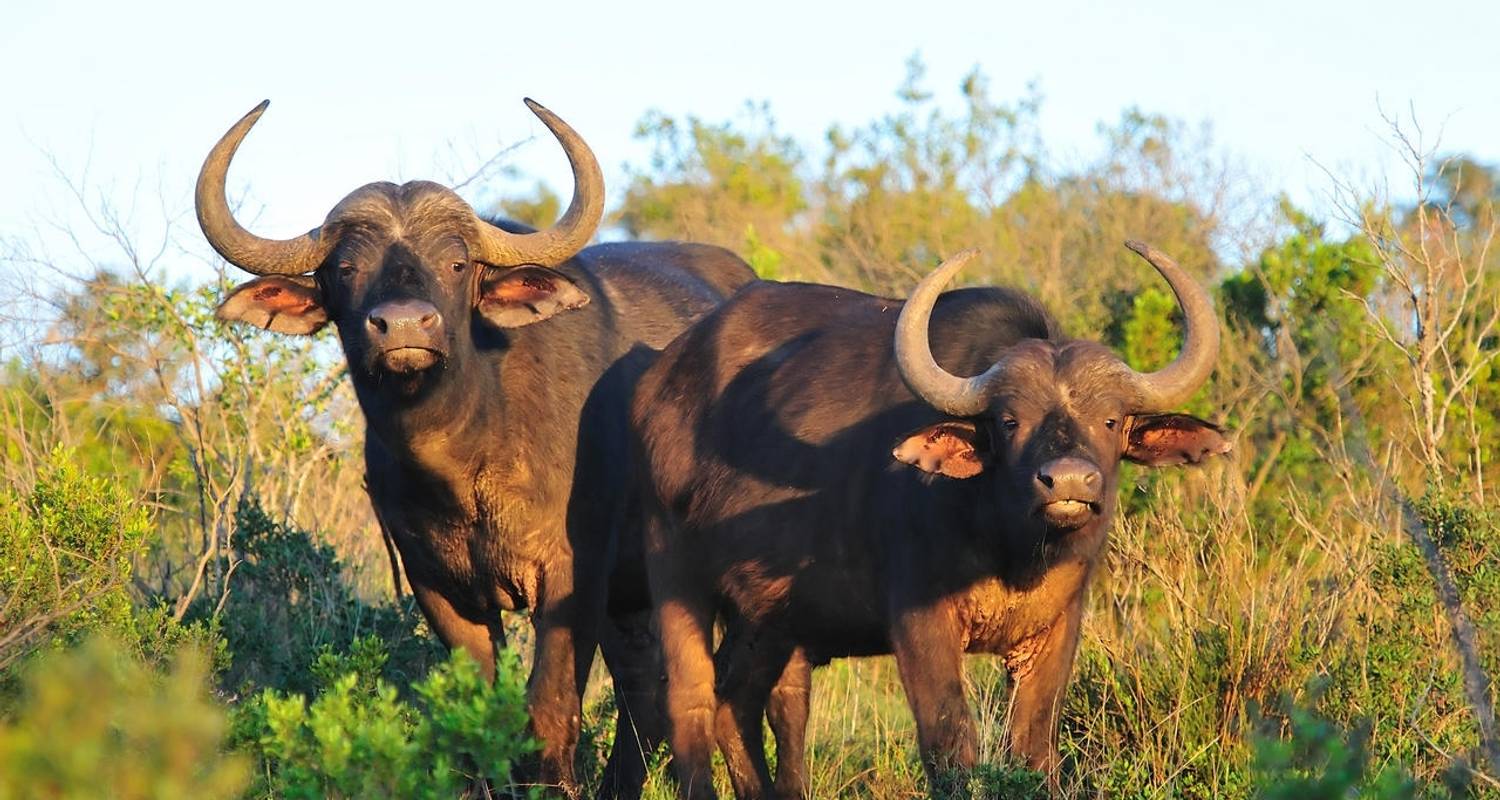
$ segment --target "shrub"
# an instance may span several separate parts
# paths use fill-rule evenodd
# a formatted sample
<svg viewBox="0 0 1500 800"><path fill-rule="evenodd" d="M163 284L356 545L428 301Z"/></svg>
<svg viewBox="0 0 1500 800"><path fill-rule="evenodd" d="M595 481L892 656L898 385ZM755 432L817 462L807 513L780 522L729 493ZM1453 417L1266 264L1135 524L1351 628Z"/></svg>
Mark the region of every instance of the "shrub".
<svg viewBox="0 0 1500 800"><path fill-rule="evenodd" d="M267 691L245 704L237 713L236 738L258 756L262 766L257 795L297 798L412 797L451 799L480 781L504 786L516 761L536 748L526 731L524 675L513 653L502 653L493 685L485 680L473 659L460 649L413 686L415 702L402 701L395 687L378 676L385 658L375 639L360 639L349 657L324 652L315 671L328 682L310 703L303 695ZM334 677L338 668L349 670Z"/></svg>
<svg viewBox="0 0 1500 800"><path fill-rule="evenodd" d="M121 643L95 636L76 648L32 661L16 713L0 723L0 798L154 798L158 800L235 796L247 782L247 759L223 750L227 728L226 713L208 696L209 658L196 647L180 647L166 672L155 671Z"/></svg>
<svg viewBox="0 0 1500 800"><path fill-rule="evenodd" d="M132 608L127 589L134 559L143 554L150 528L147 513L112 482L84 474L66 450L55 449L39 469L34 484L27 489L11 485L0 490L0 671L49 641L72 641L89 631L101 629L121 630L131 627Z"/></svg>
<svg viewBox="0 0 1500 800"><path fill-rule="evenodd" d="M307 531L271 519L257 503L247 501L237 510L235 540L237 562L227 601L213 618L218 621L232 656L222 682L225 689L246 696L269 688L306 694L325 684L308 668L335 653L355 653L355 642L366 636L377 637L383 650L381 675L401 691L444 657L441 645L430 635L410 599L395 605L372 605L361 600L344 577L344 567L332 548L315 540ZM214 610L203 600L193 614L207 619Z"/></svg>
<svg viewBox="0 0 1500 800"><path fill-rule="evenodd" d="M994 800L1000 798L1007 800L1047 800L1051 795L1048 788L1045 774L1020 767L1003 764L979 764L970 772L951 772L940 777L939 786L932 794L945 800Z"/></svg>
<svg viewBox="0 0 1500 800"><path fill-rule="evenodd" d="M1415 782L1407 772L1399 767L1387 767L1371 775L1369 745L1371 729L1368 721L1359 722L1347 735L1331 721L1303 708L1291 707L1283 720L1264 719L1254 742L1254 768L1256 776L1256 797L1262 800L1343 800L1352 796L1374 800L1406 800L1419 796Z"/></svg>

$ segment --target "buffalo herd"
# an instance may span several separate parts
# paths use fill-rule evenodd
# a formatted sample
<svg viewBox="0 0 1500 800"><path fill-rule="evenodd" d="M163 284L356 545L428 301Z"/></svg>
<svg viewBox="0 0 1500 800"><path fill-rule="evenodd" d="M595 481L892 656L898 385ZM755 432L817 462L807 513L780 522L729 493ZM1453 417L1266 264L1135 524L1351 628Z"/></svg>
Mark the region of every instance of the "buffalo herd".
<svg viewBox="0 0 1500 800"><path fill-rule="evenodd" d="M1010 288L943 290L974 252L949 257L901 302L835 286L762 281L731 251L682 241L590 244L602 220L605 187L597 160L580 135L545 107L526 100L572 163L574 194L561 218L545 231L479 215L450 188L426 181L366 184L344 197L311 232L287 241L256 237L236 222L224 190L231 158L267 104L240 119L211 150L197 179L196 212L206 239L226 261L257 277L232 289L218 316L297 336L335 325L365 424L365 455L370 501L427 622L449 648L463 647L493 676L503 611L529 611L535 643L526 707L540 751L523 778L574 798L583 691L597 647L613 679L619 720L599 796L639 797L649 755L667 741L682 797L713 798L712 757L720 751L738 797L807 797L804 745L812 667L838 657L893 654L916 723L921 756L934 792L976 762L976 730L962 684L965 652L999 654L1013 682L1007 730L1012 757L1056 779L1058 711L1078 644L1085 590L1105 548L1121 460L1152 466L1193 464L1231 449L1228 434L1209 422L1172 412L1209 379L1218 349L1218 322L1209 295L1168 257L1144 243L1127 242L1175 292L1186 328L1181 353L1167 368L1142 375L1101 344L1068 338L1035 299ZM777 744L772 776L761 733L768 722Z"/></svg>

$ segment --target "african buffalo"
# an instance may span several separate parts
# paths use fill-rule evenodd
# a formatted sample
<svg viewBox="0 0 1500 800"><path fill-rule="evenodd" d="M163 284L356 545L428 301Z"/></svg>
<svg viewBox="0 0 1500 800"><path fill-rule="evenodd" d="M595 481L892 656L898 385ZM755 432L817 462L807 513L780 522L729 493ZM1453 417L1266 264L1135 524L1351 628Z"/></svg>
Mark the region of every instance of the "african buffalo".
<svg viewBox="0 0 1500 800"><path fill-rule="evenodd" d="M1154 374L1137 374L1101 344L1065 338L1054 321L1031 297L1016 291L983 287L938 294L973 252L950 259L918 285L907 304L829 286L766 283L749 286L676 339L640 379L631 414L647 482L647 564L667 664L670 737L682 793L693 798L711 797L710 761L716 737L740 798L767 796L769 777L759 731L769 691L780 677L835 657L893 653L917 726L924 765L935 789L946 774L975 764L975 729L963 690L962 653L1000 653L1015 683L1009 730L1010 749L1030 766L1055 775L1057 714L1077 646L1085 589L1099 559L1115 505L1119 461L1157 466L1197 462L1231 447L1220 427L1171 412L1207 380L1216 357L1219 330L1210 299L1169 257L1140 243L1128 243L1168 280L1185 314L1186 342L1175 362ZM731 634L713 656L711 625L726 618ZM802 778L778 775L776 794L804 791ZM779 763L800 764L800 754L780 754Z"/></svg>
<svg viewBox="0 0 1500 800"><path fill-rule="evenodd" d="M256 237L237 224L225 199L226 172L237 147L267 106L264 102L235 124L212 149L199 176L195 207L206 238L227 261L259 277L232 290L218 316L289 334L312 334L331 322L336 326L365 423L368 490L378 519L402 556L408 581L426 618L446 645L466 648L492 676L495 646L503 646L501 611L531 609L536 645L527 709L542 747L539 779L575 795L573 760L581 718L580 698L598 642L616 682L621 717L604 791L637 794L645 773L642 757L663 736L655 702L660 675L628 470L628 400L639 373L662 345L754 276L743 260L720 248L680 243L620 243L586 247L601 219L604 195L599 165L579 135L546 108L526 101L565 149L576 181L571 204L554 227L541 231L483 220L453 191L432 182L372 183L355 190L335 206L318 229L284 242Z"/></svg>

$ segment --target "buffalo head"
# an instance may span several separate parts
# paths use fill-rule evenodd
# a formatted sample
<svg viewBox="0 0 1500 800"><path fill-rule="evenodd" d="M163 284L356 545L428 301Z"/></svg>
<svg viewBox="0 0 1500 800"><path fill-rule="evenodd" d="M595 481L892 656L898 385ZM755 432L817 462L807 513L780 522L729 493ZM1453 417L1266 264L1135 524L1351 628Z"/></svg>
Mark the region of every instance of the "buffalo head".
<svg viewBox="0 0 1500 800"><path fill-rule="evenodd" d="M428 377L472 351L475 329L520 327L587 304L588 296L554 267L571 258L591 240L601 220L604 195L600 168L590 149L574 130L547 109L528 99L527 104L560 142L572 165L575 187L570 206L554 227L540 232L513 233L481 219L454 191L433 182L373 183L360 187L339 202L318 228L291 240L270 240L252 235L236 222L225 197L226 173L236 149L269 103L263 102L230 128L209 154L197 180L196 209L201 227L211 245L229 262L259 277L235 288L217 311L220 319L242 321L285 334L312 334L331 321L337 326L355 382L410 395L421 389Z"/></svg>
<svg viewBox="0 0 1500 800"><path fill-rule="evenodd" d="M894 349L901 377L916 396L951 418L909 434L892 452L896 459L931 473L970 480L984 474L992 482L1009 517L1028 519L1054 533L1073 531L1110 516L1120 460L1156 466L1192 463L1230 450L1230 442L1216 425L1171 411L1207 380L1217 354L1219 331L1209 295L1164 254L1139 242L1126 245L1150 262L1170 284L1184 312L1186 335L1182 351L1172 364L1148 375L1134 371L1106 347L1086 340L1025 339L1012 346L984 374L963 378L950 374L935 362L928 341L929 319L938 294L975 252L968 251L948 260L917 286L898 319Z"/></svg>

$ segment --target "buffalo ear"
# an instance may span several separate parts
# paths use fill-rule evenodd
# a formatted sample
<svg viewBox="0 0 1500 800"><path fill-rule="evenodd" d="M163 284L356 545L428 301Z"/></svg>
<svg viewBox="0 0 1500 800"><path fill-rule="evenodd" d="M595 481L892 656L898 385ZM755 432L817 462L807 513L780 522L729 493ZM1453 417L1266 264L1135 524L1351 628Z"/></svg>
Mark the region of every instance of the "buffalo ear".
<svg viewBox="0 0 1500 800"><path fill-rule="evenodd" d="M572 280L554 270L538 266L523 266L503 270L491 268L481 280L477 307L479 314L496 326L504 328L520 327L544 320L563 312L579 308L588 304L590 299Z"/></svg>
<svg viewBox="0 0 1500 800"><path fill-rule="evenodd" d="M315 279L310 276L273 275L260 277L235 287L216 311L217 319L228 322L244 322L273 332L302 335L314 334L330 321Z"/></svg>
<svg viewBox="0 0 1500 800"><path fill-rule="evenodd" d="M1209 457L1229 453L1233 446L1222 428L1191 416L1179 414L1154 414L1150 415L1133 415L1128 419L1125 434L1127 441L1124 458L1134 462L1150 466L1168 466L1198 463Z"/></svg>
<svg viewBox="0 0 1500 800"><path fill-rule="evenodd" d="M914 466L926 472L959 479L969 478L981 473L989 465L989 457L983 436L971 421L946 420L914 431L904 437L891 452L897 461Z"/></svg>

